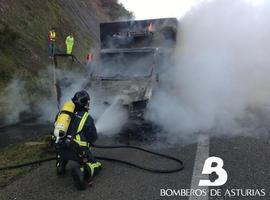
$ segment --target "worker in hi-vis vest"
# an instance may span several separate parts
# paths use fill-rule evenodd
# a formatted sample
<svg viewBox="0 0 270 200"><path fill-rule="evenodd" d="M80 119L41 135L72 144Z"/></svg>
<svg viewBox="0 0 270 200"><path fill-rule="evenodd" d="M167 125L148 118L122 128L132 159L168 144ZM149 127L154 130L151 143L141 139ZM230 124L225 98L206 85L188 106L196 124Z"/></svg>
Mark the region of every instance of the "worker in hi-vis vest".
<svg viewBox="0 0 270 200"><path fill-rule="evenodd" d="M73 47L74 43L74 39L73 34L71 34L67 36L65 41L66 45L66 53L68 54L72 54Z"/></svg>
<svg viewBox="0 0 270 200"><path fill-rule="evenodd" d="M48 34L49 50L49 58L53 58L53 57L55 53L55 49L56 35L55 28L53 27L49 30Z"/></svg>

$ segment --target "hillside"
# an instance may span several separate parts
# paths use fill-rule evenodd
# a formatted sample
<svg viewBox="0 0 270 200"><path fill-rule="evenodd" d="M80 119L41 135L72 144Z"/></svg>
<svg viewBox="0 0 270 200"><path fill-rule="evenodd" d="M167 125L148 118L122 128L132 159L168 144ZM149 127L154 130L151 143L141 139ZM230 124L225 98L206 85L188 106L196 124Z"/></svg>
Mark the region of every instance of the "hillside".
<svg viewBox="0 0 270 200"><path fill-rule="evenodd" d="M116 20L120 18L129 18L133 15L115 0L26 0L22 1L12 0L1 0L0 3L0 87L1 96L0 101L0 114L6 109L6 97L13 98L17 98L22 101L33 101L33 95L36 98L38 92L44 94L43 88L44 83L40 79L40 73L52 62L48 58L48 49L47 34L50 27L55 27L57 35L57 51L61 52L65 51L64 40L68 33L73 33L75 38L74 53L79 59L83 60L90 49L98 47L99 43L99 23L106 21ZM19 97L13 94L6 94L13 88L17 89L17 84L21 86L24 85L23 90L18 93L25 93Z"/></svg>

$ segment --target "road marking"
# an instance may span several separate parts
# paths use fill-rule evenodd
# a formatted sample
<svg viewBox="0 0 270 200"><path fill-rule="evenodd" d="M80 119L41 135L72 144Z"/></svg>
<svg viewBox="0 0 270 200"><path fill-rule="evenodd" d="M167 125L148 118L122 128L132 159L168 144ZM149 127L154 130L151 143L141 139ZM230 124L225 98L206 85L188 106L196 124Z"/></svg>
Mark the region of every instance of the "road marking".
<svg viewBox="0 0 270 200"><path fill-rule="evenodd" d="M209 157L209 136L207 135L199 135L198 138L197 148L196 155L194 163L193 173L191 183L191 189L203 189L207 191L208 194L209 190L208 187L204 187L198 186L199 182L199 180L204 179L209 179L209 175L204 175L201 173L204 165L205 160ZM204 196L197 196L199 197L194 196L190 196L189 199L190 200L209 200L208 195Z"/></svg>

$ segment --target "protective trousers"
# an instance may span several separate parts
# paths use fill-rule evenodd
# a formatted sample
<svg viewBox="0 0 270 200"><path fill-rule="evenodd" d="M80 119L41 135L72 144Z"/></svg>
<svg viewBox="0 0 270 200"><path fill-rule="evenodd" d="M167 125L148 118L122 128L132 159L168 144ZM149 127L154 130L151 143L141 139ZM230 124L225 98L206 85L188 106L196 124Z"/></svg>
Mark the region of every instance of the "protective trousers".
<svg viewBox="0 0 270 200"><path fill-rule="evenodd" d="M58 175L66 173L65 172L65 168L69 160L72 160L78 163L79 163L81 171L85 174L85 178L91 178L97 175L101 169L102 166L101 163L96 161L90 149L85 147L81 147L80 152L83 152L83 155L78 153L72 149L68 148L64 148L58 149L57 154L57 162L56 160L57 173Z"/></svg>

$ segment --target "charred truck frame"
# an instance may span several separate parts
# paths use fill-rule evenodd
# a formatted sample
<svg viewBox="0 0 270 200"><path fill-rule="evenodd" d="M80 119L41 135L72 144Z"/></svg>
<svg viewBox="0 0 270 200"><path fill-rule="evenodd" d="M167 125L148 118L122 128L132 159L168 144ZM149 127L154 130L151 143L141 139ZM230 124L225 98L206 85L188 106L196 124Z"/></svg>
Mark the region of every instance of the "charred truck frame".
<svg viewBox="0 0 270 200"><path fill-rule="evenodd" d="M91 82L91 88L97 95L96 99L101 100L108 105L112 104L116 97L122 105L129 110L130 118L142 119L148 102L151 98L153 93L158 88L159 76L167 67L172 64L172 56L176 45L177 35L177 30L178 22L176 18L165 18L158 19L131 21L112 22L100 24L100 49L99 58L90 66Z"/></svg>
<svg viewBox="0 0 270 200"><path fill-rule="evenodd" d="M137 20L102 23L100 25L100 52L96 59L88 63L86 68L90 76L90 80L85 87L89 87L93 92L94 100L93 104L101 102L108 106L116 102L120 104L129 111L129 115L130 119L135 119L144 120L144 115L147 105L153 94L158 88L159 76L164 71L168 70L168 66L173 65L173 61L172 56L175 49L177 38L178 20L175 18L163 18L161 19ZM61 90L68 87L73 82L62 76L58 75L53 82L55 82L58 105L60 106ZM54 54L54 67L57 67L58 57L72 57L72 61L77 61L76 63L83 65L73 55L61 54Z"/></svg>

